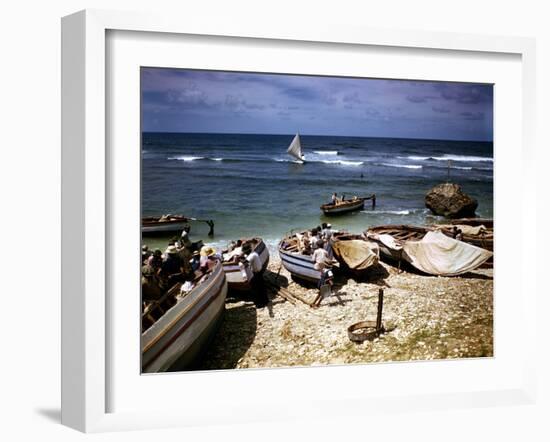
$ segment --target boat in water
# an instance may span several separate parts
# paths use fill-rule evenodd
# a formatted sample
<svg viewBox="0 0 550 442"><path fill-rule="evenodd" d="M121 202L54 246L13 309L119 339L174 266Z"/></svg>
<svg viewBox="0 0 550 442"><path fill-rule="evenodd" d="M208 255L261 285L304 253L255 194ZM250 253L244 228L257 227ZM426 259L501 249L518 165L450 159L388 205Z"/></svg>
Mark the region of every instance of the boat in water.
<svg viewBox="0 0 550 442"><path fill-rule="evenodd" d="M300 233L288 235L279 242L278 249L283 267L294 277L298 279L310 282L317 283L320 281L322 276L321 271L314 268L314 262L312 256L304 253L300 249Z"/></svg>
<svg viewBox="0 0 550 442"><path fill-rule="evenodd" d="M251 283L253 276L253 272L246 260L239 259L240 250L235 250L223 252L223 270L225 273L229 289L239 291L247 291L251 290ZM252 240L248 239L241 240L242 243L253 241L252 249L258 253L262 266L262 272L266 271L270 257L268 248L261 238L253 238Z"/></svg>
<svg viewBox="0 0 550 442"><path fill-rule="evenodd" d="M375 205L375 194L367 197L354 197L348 200L338 201L334 203L329 203L319 206L324 215L330 216L331 215L339 215L363 209L366 200L373 200L373 209Z"/></svg>
<svg viewBox="0 0 550 442"><path fill-rule="evenodd" d="M441 276L457 276L471 271L480 267L493 257L493 252L465 242L454 239L448 236L442 231L427 227L403 226L399 229L395 226L379 226L368 229L365 233L365 238L378 243L381 256L390 262L407 263L417 270L427 274Z"/></svg>
<svg viewBox="0 0 550 442"><path fill-rule="evenodd" d="M287 150L287 153L296 160L297 163L304 164L305 162L305 157L302 153L301 145L300 140L299 134L296 134L289 146Z"/></svg>
<svg viewBox="0 0 550 442"><path fill-rule="evenodd" d="M176 215L166 214L168 215L144 217L142 219L142 233L145 234L165 233L172 232L181 232L191 219L182 215Z"/></svg>
<svg viewBox="0 0 550 442"><path fill-rule="evenodd" d="M142 313L142 372L149 373L184 370L192 367L199 358L213 336L218 326L224 312L227 292L227 282L221 261L217 261L211 269L197 280L188 292L182 292L182 283L177 283L161 297L158 301L154 301L145 306Z"/></svg>

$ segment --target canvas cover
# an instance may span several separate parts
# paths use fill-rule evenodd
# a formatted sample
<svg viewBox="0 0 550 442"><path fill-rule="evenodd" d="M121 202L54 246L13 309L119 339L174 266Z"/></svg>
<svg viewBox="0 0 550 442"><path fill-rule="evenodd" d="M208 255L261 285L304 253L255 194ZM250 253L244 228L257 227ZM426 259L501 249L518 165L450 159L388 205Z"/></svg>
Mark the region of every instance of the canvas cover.
<svg viewBox="0 0 550 442"><path fill-rule="evenodd" d="M403 246L404 253L403 257L415 267L423 272L434 275L450 276L459 275L474 270L490 258L493 254L489 251L449 237L438 231L427 233L421 241L406 241Z"/></svg>
<svg viewBox="0 0 550 442"><path fill-rule="evenodd" d="M483 225L476 226L462 225L444 225L443 227L447 228L452 229L455 227L461 230L463 234L468 235L477 236L483 233L483 232L487 232L487 228Z"/></svg>
<svg viewBox="0 0 550 442"><path fill-rule="evenodd" d="M364 270L378 263L379 258L378 247L376 244L362 240L342 240L338 241L335 241L332 246L334 252L337 257L344 261L349 268L355 270Z"/></svg>

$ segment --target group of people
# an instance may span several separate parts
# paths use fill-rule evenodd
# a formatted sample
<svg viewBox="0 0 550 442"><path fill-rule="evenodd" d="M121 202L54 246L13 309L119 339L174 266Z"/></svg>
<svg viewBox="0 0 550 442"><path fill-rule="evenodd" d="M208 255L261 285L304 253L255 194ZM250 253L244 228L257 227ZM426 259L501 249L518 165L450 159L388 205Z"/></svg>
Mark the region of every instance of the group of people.
<svg viewBox="0 0 550 442"><path fill-rule="evenodd" d="M200 242L192 243L189 237L190 226L186 226L180 236L172 238L164 252L159 249L150 251L147 245L142 245L141 266L142 299L146 301L157 300L169 289L178 282L184 283L185 290L190 290L193 286L195 280L209 271L220 257L213 248L205 246Z"/></svg>
<svg viewBox="0 0 550 442"><path fill-rule="evenodd" d="M268 303L268 296L263 277L263 273L264 269L259 255L256 250L258 243L258 239L252 239L244 241L239 239L229 245L228 250L223 255L224 262L240 262L246 265L250 266L253 276L251 282L252 292L255 298L254 301L257 308L264 308Z"/></svg>
<svg viewBox="0 0 550 442"><path fill-rule="evenodd" d="M322 243L321 248L325 249L330 255L332 251L329 244L329 241L333 234L338 231L332 229L332 225L328 223L323 223L323 224L301 234L297 233L299 252L306 255L312 255L316 249L318 249L320 244Z"/></svg>
<svg viewBox="0 0 550 442"><path fill-rule="evenodd" d="M346 201L345 193L344 195L343 193L341 198L338 197L336 192L332 194L331 199L331 203L329 204L336 205ZM353 196L351 200L347 200L350 201L354 201L358 199L358 197L357 196Z"/></svg>

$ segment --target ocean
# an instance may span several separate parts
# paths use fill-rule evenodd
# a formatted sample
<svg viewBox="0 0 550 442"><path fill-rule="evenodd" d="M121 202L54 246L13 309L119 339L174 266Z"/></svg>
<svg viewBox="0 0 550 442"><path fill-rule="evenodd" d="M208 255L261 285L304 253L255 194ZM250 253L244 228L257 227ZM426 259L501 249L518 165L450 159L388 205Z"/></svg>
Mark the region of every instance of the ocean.
<svg viewBox="0 0 550 442"><path fill-rule="evenodd" d="M307 164L296 164L285 152L294 135L211 134L189 133L142 133L142 215L178 214L215 221L215 238L207 238L208 225L198 222L192 222L190 236L193 241L200 239L219 247L234 239L253 236L263 237L273 250L277 242L286 232L313 227L329 221L334 228L360 232L370 226L384 224L425 224L441 221L424 207L424 194L436 184L447 181L449 160L451 161L450 181L460 184L464 191L478 200L478 216L493 217L493 143L488 142L299 135ZM376 194L376 207L373 211L368 200L364 210L337 217L325 217L318 206L330 201L333 192L348 197ZM165 248L167 237L145 238L143 242L152 247Z"/></svg>

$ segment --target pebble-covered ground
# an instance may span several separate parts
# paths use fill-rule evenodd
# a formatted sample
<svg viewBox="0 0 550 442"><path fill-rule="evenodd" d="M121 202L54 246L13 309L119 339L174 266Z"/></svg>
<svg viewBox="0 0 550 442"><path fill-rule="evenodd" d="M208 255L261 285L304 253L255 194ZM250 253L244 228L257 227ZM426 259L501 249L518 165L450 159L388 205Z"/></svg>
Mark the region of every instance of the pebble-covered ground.
<svg viewBox="0 0 550 442"><path fill-rule="evenodd" d="M223 322L198 369L261 368L337 364L457 358L488 357L493 356L493 269L484 269L459 277L430 277L402 271L382 263L378 272L367 282L358 282L351 278L338 277L334 289L336 294L326 299L315 309L301 302L294 305L272 292L270 306L257 310L252 301L228 297ZM357 322L376 319L379 287L384 289L383 322L387 332L376 339L357 344L349 340L347 328ZM318 291L314 288L306 288L293 281L287 271L282 268L278 281L290 291L312 302ZM272 257L267 276L273 278L279 269L280 262Z"/></svg>

